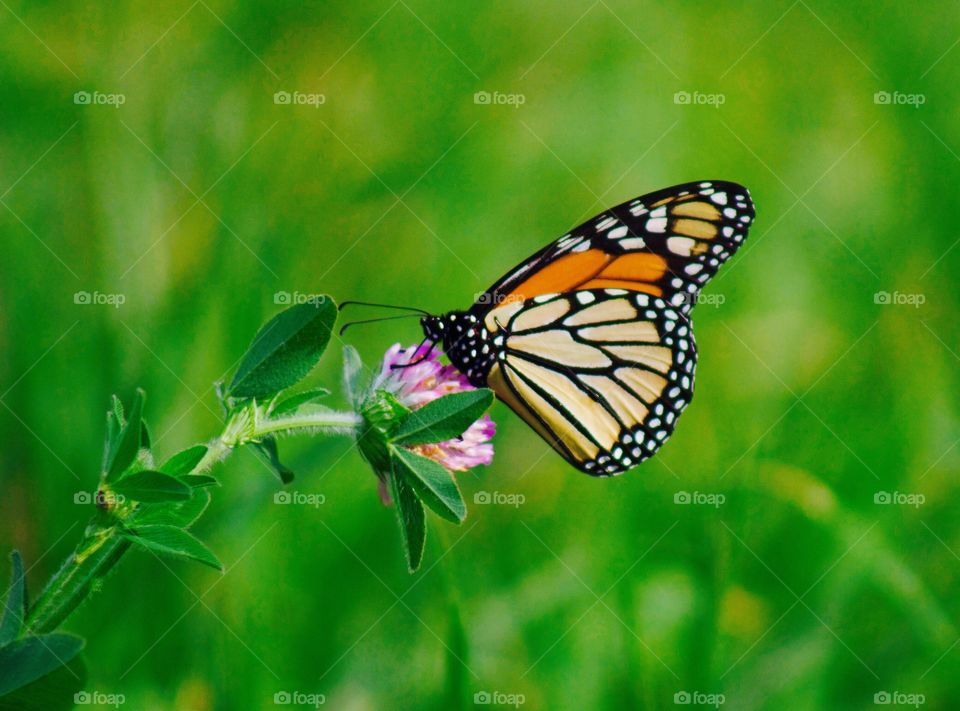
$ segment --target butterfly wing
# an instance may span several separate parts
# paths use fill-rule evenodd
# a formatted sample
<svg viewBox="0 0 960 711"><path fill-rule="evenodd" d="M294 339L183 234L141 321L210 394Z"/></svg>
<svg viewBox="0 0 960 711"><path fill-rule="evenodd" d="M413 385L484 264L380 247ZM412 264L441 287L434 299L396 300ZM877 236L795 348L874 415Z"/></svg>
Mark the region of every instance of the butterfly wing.
<svg viewBox="0 0 960 711"><path fill-rule="evenodd" d="M657 296L686 314L696 302L697 293L741 244L754 217L754 207L746 187L726 181L704 181L675 186L631 200L599 214L538 252L514 269L478 298L471 311L478 315L506 302L530 299L538 295L604 288L622 288Z"/></svg>
<svg viewBox="0 0 960 711"><path fill-rule="evenodd" d="M653 455L671 434L677 418L692 398L696 351L687 317L659 297L627 289L607 288L540 296L521 302L515 300L493 309L484 321L499 344L497 359L487 377L488 386L570 463L591 475L606 476L621 473Z"/></svg>

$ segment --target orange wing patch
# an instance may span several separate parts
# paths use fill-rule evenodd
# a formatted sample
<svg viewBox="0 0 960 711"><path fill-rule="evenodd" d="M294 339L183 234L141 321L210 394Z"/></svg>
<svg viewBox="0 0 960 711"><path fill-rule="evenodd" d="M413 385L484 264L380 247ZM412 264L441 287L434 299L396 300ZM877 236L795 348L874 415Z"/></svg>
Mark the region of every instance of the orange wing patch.
<svg viewBox="0 0 960 711"><path fill-rule="evenodd" d="M551 293L561 293L573 290L600 272L612 257L599 249L590 249L583 252L569 254L559 258L538 271L515 288L508 296L523 300L529 299L539 295Z"/></svg>
<svg viewBox="0 0 960 711"><path fill-rule="evenodd" d="M514 298L526 300L542 294L567 292L578 289L621 288L661 296L663 292L655 283L664 276L668 268L667 261L661 256L653 253L637 252L615 257L597 249L591 249L584 252L566 255L547 266L522 283L509 295Z"/></svg>

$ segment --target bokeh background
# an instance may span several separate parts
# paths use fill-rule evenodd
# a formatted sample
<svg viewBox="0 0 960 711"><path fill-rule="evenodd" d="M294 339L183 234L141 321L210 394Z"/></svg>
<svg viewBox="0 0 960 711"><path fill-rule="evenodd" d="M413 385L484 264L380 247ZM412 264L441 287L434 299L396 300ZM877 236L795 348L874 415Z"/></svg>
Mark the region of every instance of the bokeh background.
<svg viewBox="0 0 960 711"><path fill-rule="evenodd" d="M868 709L885 699L951 709L960 694L960 540L958 495L958 233L960 17L954 5L803 0L766 3L667 2L461 3L414 1L252 4L222 0L121 4L7 1L0 10L0 353L0 544L24 551L35 592L76 543L89 513L72 498L95 485L107 397L143 386L157 449L164 454L216 434L220 419L211 384L228 371L282 292L411 304L437 312L466 305L511 265L602 208L681 181L720 177L749 185L759 213L748 243L705 292L714 298L693 312L701 356L696 398L660 455L625 477L597 481L571 470L501 404L495 464L461 478L471 513L460 529L431 517L424 569L407 574L392 511L381 507L373 477L348 440L283 442L300 493L325 495L322 507L273 504L279 485L247 451L234 456L220 472L224 485L196 529L227 564L227 574L133 553L66 627L87 637L88 690L125 695L127 709L272 709L277 692L323 694L330 709L473 708L478 702L555 709L671 708L683 700L738 709ZM412 319L347 333L371 365L391 343L420 340ZM341 358L336 341L311 381L337 387ZM123 305L74 303L77 292L122 295ZM514 506L472 504L481 492L513 495Z"/></svg>

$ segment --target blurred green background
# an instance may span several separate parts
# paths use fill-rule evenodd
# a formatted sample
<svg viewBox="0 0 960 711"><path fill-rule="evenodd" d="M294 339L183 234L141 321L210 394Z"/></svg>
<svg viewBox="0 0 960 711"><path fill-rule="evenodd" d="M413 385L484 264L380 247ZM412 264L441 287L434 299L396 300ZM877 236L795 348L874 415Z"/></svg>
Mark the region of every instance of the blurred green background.
<svg viewBox="0 0 960 711"><path fill-rule="evenodd" d="M625 477L598 481L574 472L501 404L495 464L461 478L471 515L459 529L432 517L424 569L412 577L405 570L392 511L380 506L373 477L348 440L284 442L299 492L324 494L321 507L273 504L279 485L247 451L234 456L220 472L224 485L196 529L227 565L226 574L134 553L66 626L88 638L89 690L124 695L128 709L272 709L277 692L321 694L334 709L473 708L478 700L537 709L667 708L718 693L734 709L869 709L886 694L923 694L926 708L953 708L960 693L958 466L957 184L960 177L960 16L952 3L805 2L563 3L233 3L223 0L166 3L10 2L0 9L0 227L4 239L0 271L0 548L24 551L34 592L72 549L89 514L72 496L95 485L107 397L146 388L148 417L161 455L216 434L219 420L212 384L231 367L282 291L411 304L438 312L464 306L512 265L603 207L679 182L717 177L747 184L757 204L757 222L744 248L705 291L716 298L693 312L701 358L696 398L660 455ZM347 334L371 365L391 343L420 341L416 321L398 321ZM336 342L311 380L336 387L341 360ZM523 495L520 506L472 504L478 491ZM122 306L74 303L76 292L124 295ZM723 503L675 504L678 492L723 496Z"/></svg>

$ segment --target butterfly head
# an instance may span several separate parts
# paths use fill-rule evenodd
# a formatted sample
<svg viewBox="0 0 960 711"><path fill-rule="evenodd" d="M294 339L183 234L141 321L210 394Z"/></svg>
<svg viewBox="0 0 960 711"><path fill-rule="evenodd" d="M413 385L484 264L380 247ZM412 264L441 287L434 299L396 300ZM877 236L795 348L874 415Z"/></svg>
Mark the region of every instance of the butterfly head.
<svg viewBox="0 0 960 711"><path fill-rule="evenodd" d="M476 315L462 311L453 311L443 315L423 317L420 322L426 338L441 347L454 366L464 374L471 383L478 387L485 387L485 379L493 362L493 354L486 342L488 335Z"/></svg>

